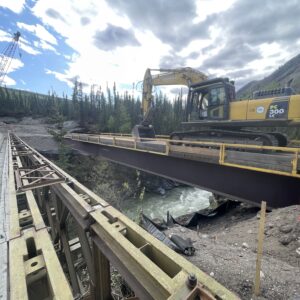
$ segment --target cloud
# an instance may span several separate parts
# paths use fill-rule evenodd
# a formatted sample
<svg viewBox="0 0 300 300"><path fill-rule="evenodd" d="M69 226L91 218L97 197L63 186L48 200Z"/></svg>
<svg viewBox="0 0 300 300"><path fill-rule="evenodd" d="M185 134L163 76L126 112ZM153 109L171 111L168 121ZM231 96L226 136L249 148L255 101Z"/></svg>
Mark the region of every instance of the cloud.
<svg viewBox="0 0 300 300"><path fill-rule="evenodd" d="M220 33L215 42L202 49L202 53L206 58L201 65L201 68L208 69L225 69L229 70L242 69L246 67L256 68L256 73L264 73L267 66L272 64L276 68L278 58L286 60L295 55L297 51L293 46L300 38L298 27L290 20L297 20L300 13L300 8L298 0L293 0L286 2L266 0L266 1L253 0L253 1L240 0L236 2L226 11L218 14L214 14L216 20L213 25L214 28L218 28Z"/></svg>
<svg viewBox="0 0 300 300"><path fill-rule="evenodd" d="M44 26L50 27L57 32L56 38L67 44L77 54L61 53L70 56L65 70L53 70L51 74L60 80L71 83L68 79L78 75L81 81L104 85L108 82L116 81L120 86L141 80L146 68L171 68L189 66L215 76L230 76L238 81L243 82L264 76L271 71L268 66L276 68L281 61L286 61L298 52L300 42L297 25L300 7L296 0L291 0L285 3L278 0L254 1L242 0L184 0L180 1L160 0L126 0L91 0L87 1L57 0L38 0L32 8L33 14L40 19ZM49 47L54 44L48 42L41 47Z"/></svg>
<svg viewBox="0 0 300 300"><path fill-rule="evenodd" d="M0 39L1 43L2 41L4 42L8 42L12 41L13 36L4 31L0 29Z"/></svg>
<svg viewBox="0 0 300 300"><path fill-rule="evenodd" d="M180 95L178 94L182 93L182 95L187 95L188 91L188 88L186 87L183 87L179 88L172 88L170 89L170 93L172 93L174 95Z"/></svg>
<svg viewBox="0 0 300 300"><path fill-rule="evenodd" d="M35 47L40 49L52 51L57 54L59 54L55 48L54 47L43 40L39 40L41 41L34 41L33 43Z"/></svg>
<svg viewBox="0 0 300 300"><path fill-rule="evenodd" d="M29 42L25 39L22 37L20 39L19 49L20 47L20 53L22 53L22 50L32 55L36 55L41 54L41 52L37 50L32 47L30 42Z"/></svg>
<svg viewBox="0 0 300 300"><path fill-rule="evenodd" d="M200 53L195 51L191 52L187 57L187 58L192 59L197 59L199 57Z"/></svg>
<svg viewBox="0 0 300 300"><path fill-rule="evenodd" d="M16 83L16 81L7 75L10 74L18 69L22 68L24 65L24 64L21 60L14 58L11 60L11 64L10 64L8 69L7 70L7 74L4 78L3 83L7 85L15 85Z"/></svg>
<svg viewBox="0 0 300 300"><path fill-rule="evenodd" d="M22 29L26 30L32 33L37 37L42 40L44 40L44 41L54 45L57 45L57 41L55 37L50 33L41 25L39 24L35 25L31 25L19 22L17 22L17 26Z"/></svg>
<svg viewBox="0 0 300 300"><path fill-rule="evenodd" d="M56 10L52 8L48 8L50 9L47 9L45 13L46 13L46 15L52 18L61 20L61 21L65 22L65 20L63 16Z"/></svg>
<svg viewBox="0 0 300 300"><path fill-rule="evenodd" d="M66 75L60 72L54 71L49 69L45 69L45 73L51 75L52 75L60 81L67 83L69 86L73 86L73 85L72 81L68 78L67 77Z"/></svg>
<svg viewBox="0 0 300 300"><path fill-rule="evenodd" d="M250 68L245 68L247 69L240 69L232 71L226 73L226 77L227 76L231 78L236 79L246 77L248 77L253 74L255 70Z"/></svg>
<svg viewBox="0 0 300 300"><path fill-rule="evenodd" d="M82 25L84 26L90 23L91 22L90 18L86 17L81 17L81 19L80 20Z"/></svg>
<svg viewBox="0 0 300 300"><path fill-rule="evenodd" d="M168 69L173 68L177 68L186 66L186 58L179 56L175 54L167 54L169 55L163 56L160 60L160 68L166 68Z"/></svg>
<svg viewBox="0 0 300 300"><path fill-rule="evenodd" d="M205 69L226 69L241 68L250 61L258 59L262 57L259 49L252 47L240 40L236 39L232 39L231 43L226 43L222 49L215 55L205 60L201 67Z"/></svg>
<svg viewBox="0 0 300 300"><path fill-rule="evenodd" d="M1 0L0 7L3 7L9 9L15 13L19 14L20 13L21 13L23 9L25 4L25 0Z"/></svg>
<svg viewBox="0 0 300 300"><path fill-rule="evenodd" d="M196 1L192 0L177 1L161 0L154 0L150 1L146 0L131 1L115 0L107 0L107 3L121 15L127 15L134 27L145 30L151 30L161 41L170 45L176 49L181 49L193 40L203 38L208 36L208 29L212 20L208 18L203 22L193 23L193 19L197 17L197 10Z"/></svg>
<svg viewBox="0 0 300 300"><path fill-rule="evenodd" d="M108 24L107 28L105 30L101 31L97 31L94 36L94 43L99 49L107 51L112 50L118 47L131 46L139 46L140 44L136 38L133 31L129 30L127 30L121 27Z"/></svg>
<svg viewBox="0 0 300 300"><path fill-rule="evenodd" d="M5 76L3 80L2 84L8 86L12 86L16 85L16 81L12 78L8 76Z"/></svg>
<svg viewBox="0 0 300 300"><path fill-rule="evenodd" d="M290 20L298 20L300 11L299 1L295 0L284 2L276 0L270 0L262 1L258 0L248 1L244 0L242 1L238 1L226 12L220 16L218 23L223 27L224 31L228 38L232 37L241 39L246 42L254 46L263 43L295 41L295 39L299 39L299 33L298 26Z"/></svg>

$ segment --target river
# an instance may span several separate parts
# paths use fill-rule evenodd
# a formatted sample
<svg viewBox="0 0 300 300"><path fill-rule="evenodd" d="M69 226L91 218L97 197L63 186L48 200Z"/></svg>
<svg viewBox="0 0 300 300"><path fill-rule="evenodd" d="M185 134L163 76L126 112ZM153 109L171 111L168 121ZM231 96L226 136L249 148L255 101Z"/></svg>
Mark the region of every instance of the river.
<svg viewBox="0 0 300 300"><path fill-rule="evenodd" d="M178 187L169 191L163 196L156 194L149 193L145 193L143 200L139 199L132 198L124 201L122 206L122 210L126 215L132 219L136 219L137 216L142 209L144 214L151 218L162 218L166 219L167 210L172 216L176 217L197 211L205 208L209 206L209 197L212 193L192 187Z"/></svg>

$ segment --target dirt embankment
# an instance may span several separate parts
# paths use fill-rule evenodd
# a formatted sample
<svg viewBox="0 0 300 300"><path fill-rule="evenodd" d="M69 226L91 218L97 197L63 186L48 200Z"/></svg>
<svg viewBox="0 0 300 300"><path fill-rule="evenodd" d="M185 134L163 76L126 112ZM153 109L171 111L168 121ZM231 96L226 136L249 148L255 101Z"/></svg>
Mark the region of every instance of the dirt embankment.
<svg viewBox="0 0 300 300"><path fill-rule="evenodd" d="M169 180L142 172L138 172L134 169L113 163L99 157L85 157L75 153L71 149L67 149L66 157L60 158L61 150L59 145L50 133L51 130L57 130L56 124L49 124L46 119L41 118L35 119L29 117L25 117L21 119L10 117L2 117L0 120L0 126L15 133L27 143L38 151L44 155L53 159L58 159L57 163L71 175L98 194L115 207L120 208L122 202L129 198L138 197L144 188L147 191L162 194L177 185ZM78 122L72 121L65 121L62 128L66 131L71 131L79 129ZM62 160L64 165L60 165L60 160Z"/></svg>
<svg viewBox="0 0 300 300"><path fill-rule="evenodd" d="M41 118L35 119L30 118L32 117L25 117L21 119L14 118L10 117L1 117L0 122L1 126L6 128L8 130L15 133L27 143L38 151L44 154L57 154L59 148L57 142L53 138L53 136L49 133L49 129L55 125L51 124L47 124L45 119Z"/></svg>
<svg viewBox="0 0 300 300"><path fill-rule="evenodd" d="M189 237L194 241L194 245L197 250L195 255L187 258L198 267L216 279L225 286L238 294L243 299L249 299L253 298L252 294L255 271L257 240L259 217L255 209L248 208L243 204L222 216L203 222L199 223L198 231L185 228L178 225L167 230L167 234L176 233L186 238ZM292 300L300 299L300 205L274 210L268 213L266 219L264 246L261 275L261 296L257 299L294 299Z"/></svg>

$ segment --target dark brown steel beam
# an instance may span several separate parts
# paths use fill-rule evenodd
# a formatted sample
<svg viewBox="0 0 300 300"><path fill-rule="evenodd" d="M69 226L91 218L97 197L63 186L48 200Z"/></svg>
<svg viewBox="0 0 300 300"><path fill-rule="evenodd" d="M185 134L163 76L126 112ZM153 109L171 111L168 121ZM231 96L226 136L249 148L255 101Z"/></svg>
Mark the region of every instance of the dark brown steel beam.
<svg viewBox="0 0 300 300"><path fill-rule="evenodd" d="M300 203L300 180L296 178L236 168L198 161L194 161L186 159L160 155L146 152L134 151L126 149L80 142L78 141L66 140L69 145L74 149L85 155L98 155L115 162L160 176L200 188L237 200L260 204L262 200L266 200L269 207L283 207Z"/></svg>

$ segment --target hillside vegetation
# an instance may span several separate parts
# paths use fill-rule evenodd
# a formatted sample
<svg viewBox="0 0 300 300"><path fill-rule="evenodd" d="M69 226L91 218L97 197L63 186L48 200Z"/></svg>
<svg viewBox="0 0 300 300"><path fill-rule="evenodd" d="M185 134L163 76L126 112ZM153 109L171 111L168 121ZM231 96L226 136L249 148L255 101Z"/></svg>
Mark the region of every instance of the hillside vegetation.
<svg viewBox="0 0 300 300"><path fill-rule="evenodd" d="M66 95L62 98L57 95L54 91L47 95L43 95L20 90L0 87L0 117L15 117L19 118L29 116L34 118L45 117L49 123L62 123L62 121L73 120L78 121L80 125L85 131L94 132L114 132L129 133L134 126L140 122L141 118L141 101L128 93L119 93L114 85L112 89L108 88L104 91L100 87L97 90L91 89L89 94L83 94L82 83L75 81L72 95L70 100ZM153 124L157 134L166 134L178 129L184 117L185 107L185 103L181 93L172 100L162 93L154 95L154 106L156 110L154 115Z"/></svg>
<svg viewBox="0 0 300 300"><path fill-rule="evenodd" d="M278 69L268 76L261 80L254 81L250 82L241 88L237 93L237 97L241 99L247 98L251 98L254 91L261 90L265 90L277 88L284 87L290 82L290 86L295 89L296 93L300 93L300 54L299 54L278 68Z"/></svg>

